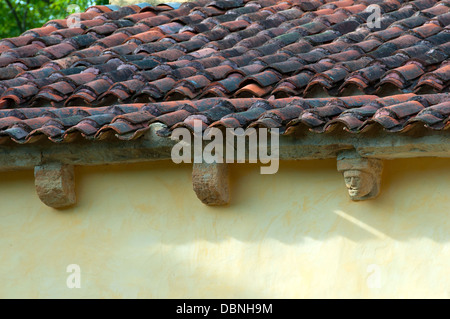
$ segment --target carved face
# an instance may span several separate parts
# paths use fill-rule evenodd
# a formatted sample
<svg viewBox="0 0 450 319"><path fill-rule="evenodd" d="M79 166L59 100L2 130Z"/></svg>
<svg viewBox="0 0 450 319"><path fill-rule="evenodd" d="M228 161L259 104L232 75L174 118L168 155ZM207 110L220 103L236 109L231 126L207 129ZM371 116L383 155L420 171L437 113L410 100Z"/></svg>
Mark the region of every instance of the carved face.
<svg viewBox="0 0 450 319"><path fill-rule="evenodd" d="M373 184L372 177L369 173L363 171L357 170L348 170L344 172L344 178L347 189L351 198L360 198L370 193L372 189Z"/></svg>

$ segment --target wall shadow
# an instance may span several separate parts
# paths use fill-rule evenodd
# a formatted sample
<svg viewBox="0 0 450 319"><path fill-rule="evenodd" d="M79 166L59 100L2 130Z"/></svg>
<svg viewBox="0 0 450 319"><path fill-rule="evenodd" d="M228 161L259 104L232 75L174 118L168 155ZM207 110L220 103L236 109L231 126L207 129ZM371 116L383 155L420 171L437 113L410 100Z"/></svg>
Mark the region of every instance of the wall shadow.
<svg viewBox="0 0 450 319"><path fill-rule="evenodd" d="M119 205L123 211L136 211L143 219L147 215L150 229L157 229L167 234L159 239L174 244L200 239L213 242L234 238L241 241L258 241L269 238L286 243L301 242L304 237L320 240L335 236L341 236L356 241L388 238L403 241L413 238L426 237L437 242L448 242L450 238L450 225L447 221L450 216L450 206L448 195L450 171L450 161L446 159L404 159L385 161L381 193L377 199L354 203L348 197L341 174L337 172L335 160L281 162L279 172L273 175L259 175L260 164L230 164L231 203L223 207L209 207L202 204L196 197L191 184L191 164L176 165L170 162L164 162L104 167L79 168L77 175L81 185L88 186L81 181L100 175L109 177L115 182L102 185L96 190L100 201L105 191L112 197L125 195L125 201ZM90 206L88 210L94 211L99 202L88 200ZM83 207L83 198L80 196L80 208L74 207L74 212ZM119 213L112 209L110 214Z"/></svg>

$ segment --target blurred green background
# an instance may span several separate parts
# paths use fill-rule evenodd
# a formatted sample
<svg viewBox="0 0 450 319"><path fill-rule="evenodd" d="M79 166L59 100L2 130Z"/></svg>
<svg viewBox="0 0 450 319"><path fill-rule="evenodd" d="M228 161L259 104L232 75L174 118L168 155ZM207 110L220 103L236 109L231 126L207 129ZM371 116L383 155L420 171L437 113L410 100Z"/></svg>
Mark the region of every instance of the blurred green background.
<svg viewBox="0 0 450 319"><path fill-rule="evenodd" d="M48 21L54 19L61 19L65 18L70 14L75 13L76 7L72 5L78 5L81 12L85 11L88 7L93 5L108 4L110 0L23 0L0 0L0 38L6 38L18 36L27 30L41 26Z"/></svg>

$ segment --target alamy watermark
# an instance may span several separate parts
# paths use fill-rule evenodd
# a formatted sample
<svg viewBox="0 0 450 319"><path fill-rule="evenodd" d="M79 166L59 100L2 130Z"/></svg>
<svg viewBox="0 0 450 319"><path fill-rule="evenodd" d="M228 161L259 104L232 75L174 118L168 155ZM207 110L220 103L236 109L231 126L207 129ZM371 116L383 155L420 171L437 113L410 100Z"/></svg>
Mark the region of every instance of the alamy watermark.
<svg viewBox="0 0 450 319"><path fill-rule="evenodd" d="M71 14L67 17L67 24L68 28L80 28L81 26L81 15L80 17L81 10L80 6L75 4L70 4L69 6L68 4L66 11Z"/></svg>
<svg viewBox="0 0 450 319"><path fill-rule="evenodd" d="M365 10L366 12L370 12L371 13L368 17L366 21L368 27L372 29L375 28L381 28L381 10L380 6L375 4L370 4Z"/></svg>
<svg viewBox="0 0 450 319"><path fill-rule="evenodd" d="M203 132L201 120L194 120L194 130L192 132L186 128L177 128L173 131L171 136L172 140L178 141L172 149L171 154L172 161L177 164L182 163L217 163L244 163L248 160L249 163L255 163L270 164L260 168L261 174L274 174L278 171L279 165L279 130L274 128L269 131L267 128L249 128L246 130L239 128L234 129L228 128L222 130L214 127L207 129Z"/></svg>
<svg viewBox="0 0 450 319"><path fill-rule="evenodd" d="M381 268L379 265L375 264L371 264L367 266L366 270L369 275L368 276L366 280L366 284L369 289L380 289L381 287Z"/></svg>
<svg viewBox="0 0 450 319"><path fill-rule="evenodd" d="M66 278L66 283L67 287L71 289L76 288L81 288L81 269L79 265L75 264L71 264L66 267L66 272L71 274Z"/></svg>

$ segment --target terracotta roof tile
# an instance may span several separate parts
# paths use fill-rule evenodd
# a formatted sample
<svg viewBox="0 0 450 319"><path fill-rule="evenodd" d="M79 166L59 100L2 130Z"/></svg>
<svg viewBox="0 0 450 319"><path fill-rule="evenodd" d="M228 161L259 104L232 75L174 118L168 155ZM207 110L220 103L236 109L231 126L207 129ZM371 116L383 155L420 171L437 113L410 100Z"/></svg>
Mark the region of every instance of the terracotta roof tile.
<svg viewBox="0 0 450 319"><path fill-rule="evenodd" d="M0 108L0 135L21 143L37 142L44 136L55 142L71 140L75 133L88 138L103 139L112 134L121 139L135 139L147 130L150 122L160 121L170 127L182 126L191 127L194 119L201 119L204 126L280 128L287 135L299 126L319 132L329 132L339 125L351 132L359 132L375 126L391 131L401 131L412 125L423 125L432 129L448 128L448 100L450 37L448 30L450 13L447 1L419 0L410 2L396 1L361 1L355 0L325 1L231 0L201 1L179 4L151 6L145 4L122 7L95 6L81 13L81 28L68 28L66 20L51 20L41 28L30 30L18 37L0 40ZM366 9L369 4L378 4L383 14L380 28L369 28L366 23L369 15ZM400 95L394 98L376 97L386 91L388 86L395 87ZM48 111L42 105L52 105L51 121L30 109ZM336 98L313 98L317 88ZM356 89L362 96L347 98L341 96ZM430 93L435 92L435 96L411 94ZM112 109L101 105L119 105ZM263 104L270 96L272 102ZM55 112L67 109L71 112Z"/></svg>

